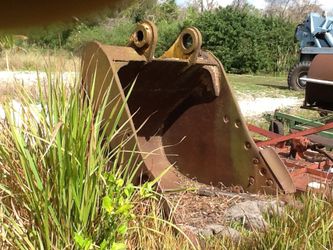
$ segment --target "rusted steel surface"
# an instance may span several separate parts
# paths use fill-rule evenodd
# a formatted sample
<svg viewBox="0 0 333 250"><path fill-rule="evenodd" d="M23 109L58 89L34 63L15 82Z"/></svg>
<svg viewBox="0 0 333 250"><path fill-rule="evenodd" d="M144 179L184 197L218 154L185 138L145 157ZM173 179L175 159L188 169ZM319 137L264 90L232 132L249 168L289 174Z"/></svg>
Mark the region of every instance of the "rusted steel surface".
<svg viewBox="0 0 333 250"><path fill-rule="evenodd" d="M295 158L291 156L291 147L287 146L283 148L274 148L275 151L278 152L279 157L287 167L289 173L297 191L302 191L313 190L324 193L328 191L332 192L333 186L333 162L327 157L323 154L318 152L310 151L304 148L302 153L298 155Z"/></svg>
<svg viewBox="0 0 333 250"><path fill-rule="evenodd" d="M281 160L287 168L289 173L287 178L292 178L291 179L297 191L302 191L310 190L327 194L332 196L333 182L333 157L330 152L325 151L320 144L317 144L308 137L298 137L299 133L298 132L285 136L281 136L275 137L276 144L272 143L273 139L268 143L273 147L263 147L262 152L264 158L270 160ZM259 129L252 125L249 125L250 130L263 135L269 136L271 132L267 133ZM267 156L268 149L269 149L278 153L278 159L269 155ZM288 138L289 142L289 146L285 144L281 146L280 140L286 141L284 140ZM275 165L270 162L271 167ZM276 177L280 175L275 172ZM260 145L261 141L256 143ZM280 179L286 178L281 176ZM314 131L306 131L308 133ZM333 147L333 144L329 145Z"/></svg>
<svg viewBox="0 0 333 250"><path fill-rule="evenodd" d="M136 27L130 38L130 42L129 42L128 46L133 48L140 55L144 55L144 56L147 61L151 61L153 59L155 50L156 48L158 38L157 29L155 25L155 24L150 21L144 21L146 22L139 23ZM125 59L122 60L130 59L127 57L126 59L127 54L126 53L124 54L125 58Z"/></svg>
<svg viewBox="0 0 333 250"><path fill-rule="evenodd" d="M289 193L294 193L296 190L295 186L290 175L288 171L279 167L280 165L284 165L282 161L273 149L269 147L266 148L261 150L260 151L260 152L265 161L270 165L273 172L275 176L279 181L279 184L283 190L288 190ZM267 180L267 185L269 185L269 183L272 183L272 180Z"/></svg>
<svg viewBox="0 0 333 250"><path fill-rule="evenodd" d="M311 141L315 143L323 145L329 148L332 147L333 143L333 138L328 138L318 134L314 134L306 136ZM300 130L291 129L291 132L294 133Z"/></svg>
<svg viewBox="0 0 333 250"><path fill-rule="evenodd" d="M320 80L318 81L314 81L308 80L306 86L304 107L311 108L317 108L322 110L326 110L333 111L333 84L328 84L321 81L333 81L333 69L332 71L333 63L333 55L317 55L312 62L308 73L308 77L313 79Z"/></svg>
<svg viewBox="0 0 333 250"><path fill-rule="evenodd" d="M326 189L331 189L332 191L333 185L333 173L328 172L323 170L319 168L304 167L304 168L295 169L295 170L291 172L291 176L297 190L300 191L304 191L314 189L326 191Z"/></svg>
<svg viewBox="0 0 333 250"><path fill-rule="evenodd" d="M311 144L310 140L304 137L294 137L290 142L290 156L296 159L304 158L304 152L308 149L310 144Z"/></svg>
<svg viewBox="0 0 333 250"><path fill-rule="evenodd" d="M279 192L290 193L294 192L293 184L284 165L281 161L267 159L277 157L275 152L269 152L270 157L265 158L251 137L232 92L222 65L214 55L201 49L201 34L196 28L186 28L167 52L160 58L153 58L157 35L156 28L149 22L142 22L132 35L129 47L120 47L90 43L86 48L83 60L83 68L84 84L89 88L96 72L96 91L93 100L99 106L98 96L106 92L106 88L112 83L113 87L110 99L111 103L126 103L126 111L122 119L126 131L134 134L129 149L136 146L140 154L139 158L144 162L143 171L148 178L156 178L167 169L171 169L160 179L159 186L162 191L166 191L181 188L183 174L200 182L215 185L222 183L227 186L241 186L244 191L251 192L274 193ZM127 103L125 96L131 91ZM109 119L106 112L105 120Z"/></svg>
<svg viewBox="0 0 333 250"><path fill-rule="evenodd" d="M257 142L257 146L259 147L263 147L278 144L276 143L282 142L299 137L315 134L326 130L333 129L333 122L331 122L322 126L311 128L301 131L293 133L288 135L282 136L269 140L265 141Z"/></svg>

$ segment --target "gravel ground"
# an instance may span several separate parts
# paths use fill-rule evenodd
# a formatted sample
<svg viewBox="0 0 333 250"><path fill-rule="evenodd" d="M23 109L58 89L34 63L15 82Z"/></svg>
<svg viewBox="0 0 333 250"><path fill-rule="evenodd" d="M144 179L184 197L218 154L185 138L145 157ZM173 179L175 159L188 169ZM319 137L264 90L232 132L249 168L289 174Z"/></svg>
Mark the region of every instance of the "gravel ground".
<svg viewBox="0 0 333 250"><path fill-rule="evenodd" d="M281 97L277 98L265 97L255 97L244 94L239 95L239 93L236 95L238 96L239 104L242 114L246 117L251 117L260 115L267 112L273 112L277 109L299 106L302 104L302 100L298 98L294 97ZM40 82L47 82L47 75L45 72L25 71L0 71L0 87L16 86L14 84L18 84L31 87L37 84L39 78ZM78 76L78 74L74 72L66 72L62 74L62 79L66 82L70 82ZM0 115L2 113L0 107Z"/></svg>
<svg viewBox="0 0 333 250"><path fill-rule="evenodd" d="M22 124L21 118L24 109L29 109L34 117L37 118L40 111L39 105L31 105L31 107L23 107L21 103L15 100L15 94L17 85L23 86L27 89L35 89L34 87L37 85L38 81L42 83L47 83L48 79L48 76L46 72L26 71L0 71L0 95L2 95L0 98L7 95L11 96L13 99L10 104L14 111L13 115L16 122L19 126ZM65 84L69 84L74 83L75 79L79 75L75 72L64 72L61 77ZM4 109L2 105L0 105L0 120L5 119L5 113ZM58 77L59 76L51 75L51 77L57 77L56 79L60 79Z"/></svg>
<svg viewBox="0 0 333 250"><path fill-rule="evenodd" d="M0 85L21 84L25 86L32 86L37 84L38 80L42 82L46 82L47 80L47 73L43 72L29 71L0 71ZM72 80L70 79L75 79L76 73L74 72L64 72L62 75L63 80L66 82Z"/></svg>
<svg viewBox="0 0 333 250"><path fill-rule="evenodd" d="M256 98L250 97L251 98L246 98L239 101L239 105L242 113L245 117L248 117L257 116L267 112L273 112L277 109L287 108L290 107L301 106L303 100L295 97L283 97L279 98L261 97Z"/></svg>

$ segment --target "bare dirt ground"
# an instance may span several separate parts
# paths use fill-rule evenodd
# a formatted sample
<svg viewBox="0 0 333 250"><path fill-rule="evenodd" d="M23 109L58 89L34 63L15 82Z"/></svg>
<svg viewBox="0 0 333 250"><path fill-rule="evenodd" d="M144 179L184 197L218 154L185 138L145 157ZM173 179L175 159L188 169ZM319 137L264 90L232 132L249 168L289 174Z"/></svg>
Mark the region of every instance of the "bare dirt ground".
<svg viewBox="0 0 333 250"><path fill-rule="evenodd" d="M10 87L12 85L19 84L25 86L33 86L37 84L39 80L39 82L46 82L48 78L48 74L46 72L26 71L0 71L0 85L1 87L6 86ZM69 80L74 79L77 74L74 72L66 72L62 73L62 79L66 82L71 81Z"/></svg>
<svg viewBox="0 0 333 250"><path fill-rule="evenodd" d="M273 113L276 109L281 109L293 107L297 107L301 106L303 100L296 97L259 97L255 98L251 96L246 96L248 97L242 98L240 99L239 104L242 114L246 117L260 116L261 114L269 112L269 113Z"/></svg>
<svg viewBox="0 0 333 250"><path fill-rule="evenodd" d="M259 116L264 113L269 112L273 112L277 109L281 109L286 108L300 106L303 100L297 97L280 95L280 96L273 95L269 92L266 94L262 92L254 93L249 94L247 90L243 89L238 89L236 85L236 94L241 111L244 116L247 117ZM39 82L43 83L47 82L48 77L47 73L43 72L29 71L0 71L0 93L5 95L10 93L12 94L16 86L33 87ZM61 75L64 82L69 82L79 75L74 72L65 72Z"/></svg>
<svg viewBox="0 0 333 250"><path fill-rule="evenodd" d="M277 109L283 110L291 108L297 108L301 106L303 98L303 92L292 91L288 89L286 76L267 76L239 75L229 74L228 79L233 89L242 113L246 118L259 117L264 113L273 113Z"/></svg>

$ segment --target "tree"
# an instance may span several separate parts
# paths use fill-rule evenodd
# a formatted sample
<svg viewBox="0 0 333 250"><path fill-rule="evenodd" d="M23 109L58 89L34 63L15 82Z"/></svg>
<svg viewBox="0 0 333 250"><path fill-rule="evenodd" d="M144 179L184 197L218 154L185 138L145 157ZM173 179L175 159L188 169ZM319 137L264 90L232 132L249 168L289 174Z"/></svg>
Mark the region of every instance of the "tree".
<svg viewBox="0 0 333 250"><path fill-rule="evenodd" d="M158 0L140 0L136 1L133 1L133 4L122 12L121 11L120 16L126 17L132 19L134 23L139 22L145 19L149 16L155 14L156 7L158 3Z"/></svg>
<svg viewBox="0 0 333 250"><path fill-rule="evenodd" d="M248 1L246 0L233 0L232 4L230 5L232 6L236 9L240 9L239 10L243 9L249 5Z"/></svg>
<svg viewBox="0 0 333 250"><path fill-rule="evenodd" d="M207 11L208 11L212 10L218 6L216 0L194 0L190 1L190 6L194 7L195 8L202 13L202 12Z"/></svg>
<svg viewBox="0 0 333 250"><path fill-rule="evenodd" d="M236 10L243 11L251 13L256 14L260 13L260 10L258 9L253 5L248 2L248 0L233 0L233 1L230 6Z"/></svg>
<svg viewBox="0 0 333 250"><path fill-rule="evenodd" d="M265 0L266 4L267 2L266 13L270 16L276 16L289 20L289 21L299 23L303 21L306 15L310 12L317 12L321 13L323 11L317 1L318 0Z"/></svg>
<svg viewBox="0 0 333 250"><path fill-rule="evenodd" d="M293 16L296 21L298 16L298 20L299 20L302 21L307 14L311 12L317 12L322 13L323 11L323 10L318 3L318 1L316 0L301 0L297 1L294 1L290 10L293 15Z"/></svg>
<svg viewBox="0 0 333 250"><path fill-rule="evenodd" d="M162 4L157 5L156 9L156 17L157 21L163 20L168 21L173 21L178 19L179 12L178 7L175 0L166 0L161 3Z"/></svg>

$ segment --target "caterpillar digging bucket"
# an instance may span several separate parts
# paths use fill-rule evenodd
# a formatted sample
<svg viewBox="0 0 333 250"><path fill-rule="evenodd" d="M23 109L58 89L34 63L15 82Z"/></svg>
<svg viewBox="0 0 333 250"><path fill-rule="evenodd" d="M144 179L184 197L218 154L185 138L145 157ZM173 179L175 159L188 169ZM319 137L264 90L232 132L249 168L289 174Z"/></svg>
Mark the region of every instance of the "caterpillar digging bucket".
<svg viewBox="0 0 333 250"><path fill-rule="evenodd" d="M201 49L202 39L200 32L194 27L183 30L172 46L159 58L154 57L157 40L157 30L153 23L145 21L138 25L131 37L128 47L103 45L97 42L88 43L83 54L83 82L90 89L93 81L95 85L93 99L97 106L100 102L99 98L113 82L110 99L110 104L127 102L120 126L135 134L129 147L136 145L144 164L142 171L149 178L155 178L164 173L158 184L161 191L167 191L182 188L185 176L207 184L232 186L248 192L274 193L278 192L289 193L295 192L295 187L285 166L274 151L270 148L261 149L256 146L249 133L227 79L222 64L212 53ZM104 120L108 119L108 109Z"/></svg>

